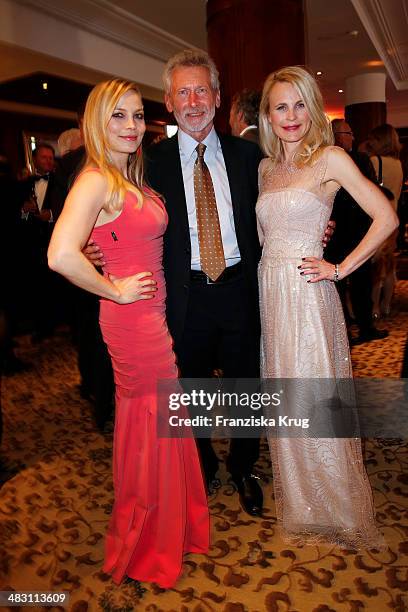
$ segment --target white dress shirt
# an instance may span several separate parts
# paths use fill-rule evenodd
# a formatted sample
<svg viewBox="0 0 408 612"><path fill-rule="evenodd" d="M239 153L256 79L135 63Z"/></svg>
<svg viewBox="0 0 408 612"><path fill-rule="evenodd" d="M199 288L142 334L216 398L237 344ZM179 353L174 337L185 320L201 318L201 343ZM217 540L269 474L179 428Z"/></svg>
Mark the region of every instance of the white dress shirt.
<svg viewBox="0 0 408 612"><path fill-rule="evenodd" d="M43 205L45 198L46 193L48 186L48 181L42 178L35 181L34 184L34 191L39 211L41 213ZM21 218L25 220L29 220L30 213L22 210L21 213ZM50 209L50 217L47 222L53 222L53 214Z"/></svg>
<svg viewBox="0 0 408 612"><path fill-rule="evenodd" d="M214 188L226 264L227 268L239 262L241 258L236 236L230 188L223 155L219 139L213 127L207 137L202 141L207 147L204 154L204 160L210 172ZM198 236L196 209L194 191L194 167L197 157L196 147L199 143L179 128L178 133L178 141L186 200L191 244L191 268L195 270L201 270Z"/></svg>
<svg viewBox="0 0 408 612"><path fill-rule="evenodd" d="M257 129L257 126L255 125L250 125L246 127L240 132L239 136L242 137L249 131L252 130Z"/></svg>
<svg viewBox="0 0 408 612"><path fill-rule="evenodd" d="M48 185L48 181L44 179L40 179L36 181L35 182L35 186L34 186L38 207L40 212L41 212L47 189Z"/></svg>

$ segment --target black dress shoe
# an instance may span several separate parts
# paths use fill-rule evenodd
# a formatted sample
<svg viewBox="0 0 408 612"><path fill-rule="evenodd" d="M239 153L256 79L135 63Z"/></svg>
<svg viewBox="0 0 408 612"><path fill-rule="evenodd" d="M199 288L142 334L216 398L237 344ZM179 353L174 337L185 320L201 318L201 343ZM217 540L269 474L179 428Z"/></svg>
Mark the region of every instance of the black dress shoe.
<svg viewBox="0 0 408 612"><path fill-rule="evenodd" d="M9 354L4 360L2 368L2 372L7 376L10 376L15 374L22 373L28 371L32 368L32 364L23 361L17 357L13 354Z"/></svg>
<svg viewBox="0 0 408 612"><path fill-rule="evenodd" d="M241 504L245 512L252 516L262 516L263 498L262 490L257 481L258 479L251 475L247 476L243 476L239 478L233 478L233 481L238 491Z"/></svg>
<svg viewBox="0 0 408 612"><path fill-rule="evenodd" d="M91 392L87 385L83 383L81 383L78 387L79 394L81 398L91 402L94 401L94 397Z"/></svg>
<svg viewBox="0 0 408 612"><path fill-rule="evenodd" d="M111 405L106 406L100 403L96 402L93 407L93 412L96 425L100 432L104 434L106 424L112 420L112 415L114 411L114 407Z"/></svg>
<svg viewBox="0 0 408 612"><path fill-rule="evenodd" d="M385 339L389 334L388 330L381 330L373 328L366 332L362 333L351 341L351 344L354 346L374 340Z"/></svg>

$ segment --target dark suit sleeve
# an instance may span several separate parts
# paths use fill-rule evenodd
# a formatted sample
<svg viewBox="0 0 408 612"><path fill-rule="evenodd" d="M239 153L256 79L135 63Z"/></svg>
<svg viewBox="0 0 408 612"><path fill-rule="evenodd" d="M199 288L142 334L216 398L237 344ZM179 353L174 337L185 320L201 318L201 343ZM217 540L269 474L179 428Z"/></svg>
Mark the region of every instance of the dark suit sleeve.
<svg viewBox="0 0 408 612"><path fill-rule="evenodd" d="M337 263L343 259L356 247L370 227L371 219L345 189L341 188L338 192L335 198L331 217L336 223L336 228L334 234L325 251L325 258L333 263ZM376 182L375 170L368 156L363 153L352 153L350 155L362 174L371 181Z"/></svg>
<svg viewBox="0 0 408 612"><path fill-rule="evenodd" d="M54 184L51 186L49 202L49 207L52 212L54 221L55 222L58 218L62 210L68 191L66 185L67 183L64 176L61 172L61 168L57 168Z"/></svg>
<svg viewBox="0 0 408 612"><path fill-rule="evenodd" d="M375 170L368 155L364 153L357 153L352 155L352 158L362 174L371 181L375 183L378 181L376 175Z"/></svg>
<svg viewBox="0 0 408 612"><path fill-rule="evenodd" d="M30 176L22 180L16 181L15 186L16 201L21 210L23 206L25 201L29 199L31 195L34 183L33 177Z"/></svg>
<svg viewBox="0 0 408 612"><path fill-rule="evenodd" d="M76 176L82 167L85 161L85 153L84 146L63 156L58 166L47 194L47 207L52 211L54 223L57 220L63 208L65 200L68 194L70 188Z"/></svg>
<svg viewBox="0 0 408 612"><path fill-rule="evenodd" d="M161 193L163 180L166 174L166 156L170 153L166 150L169 147L163 146L169 144L165 141L160 141L162 142L149 146L144 152L144 171L146 184L159 193Z"/></svg>
<svg viewBox="0 0 408 612"><path fill-rule="evenodd" d="M377 183L377 180L374 168L368 155L364 153L351 153L350 155L362 174L372 182ZM348 199L351 201L352 199L342 187L338 193L335 199L332 212L331 219L337 223L344 207L344 200Z"/></svg>
<svg viewBox="0 0 408 612"><path fill-rule="evenodd" d="M260 162L264 159L264 155L262 151L258 145L251 156L251 171L250 176L251 174L252 181L255 181L255 187L257 193L258 191L258 170Z"/></svg>

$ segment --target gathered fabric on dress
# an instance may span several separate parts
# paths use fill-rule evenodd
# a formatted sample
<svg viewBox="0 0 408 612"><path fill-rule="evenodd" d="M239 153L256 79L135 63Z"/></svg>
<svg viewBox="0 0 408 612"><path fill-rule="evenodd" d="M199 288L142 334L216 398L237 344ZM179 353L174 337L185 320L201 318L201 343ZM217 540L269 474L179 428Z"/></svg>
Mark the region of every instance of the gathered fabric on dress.
<svg viewBox="0 0 408 612"><path fill-rule="evenodd" d="M119 583L125 575L140 581L153 582L164 588L173 586L182 571L183 552L207 552L209 545L209 516L205 490L195 442L192 436L169 438L159 438L157 430L158 402L157 382L161 379L176 379L178 375L171 339L165 319L165 284L162 264L163 236L168 222L166 210L160 198L149 192L140 207L135 193L127 191L121 212L115 220L93 229L92 238L99 246L107 261L103 274L124 277L147 271L152 272L158 286L154 298L123 305L101 298L100 311L100 326L112 360L116 389L113 472L115 499L107 535L104 571L112 574L114 581Z"/></svg>
<svg viewBox="0 0 408 612"><path fill-rule="evenodd" d="M260 193L256 208L258 224L263 241L263 251L258 271L260 295L261 329L261 378L304 379L323 379L332 380L351 378L352 374L347 334L341 303L334 283L327 280L308 284L309 276L301 276L298 268L304 256L322 258L322 238L331 214L336 188L325 182L329 148L311 165L299 167L293 163L273 165L270 159L262 160L259 170ZM360 438L278 438L275 431L267 433L271 453L277 518L287 541L293 544L333 543L354 548L383 547L383 538L375 525L372 493L363 462ZM303 410L300 397L298 406L291 406L292 415Z"/></svg>

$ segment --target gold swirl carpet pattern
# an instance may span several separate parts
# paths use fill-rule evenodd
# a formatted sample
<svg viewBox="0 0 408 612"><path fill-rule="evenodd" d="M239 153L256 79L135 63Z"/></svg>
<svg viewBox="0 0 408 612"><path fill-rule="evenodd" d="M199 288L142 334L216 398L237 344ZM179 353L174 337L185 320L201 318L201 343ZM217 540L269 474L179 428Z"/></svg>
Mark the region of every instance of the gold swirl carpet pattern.
<svg viewBox="0 0 408 612"><path fill-rule="evenodd" d="M102 435L95 428L88 403L80 398L77 387L79 381L75 354L65 334L61 333L38 347L22 339L18 355L37 364L32 371L3 379L2 399L5 429L2 456L19 467L19 472L0 489L0 590L70 592L70 600L67 609L73 612L261 612L402 612L408 609L408 457L406 440L367 440L365 447L366 464L373 490L378 523L387 539L387 551L346 551L336 547L290 547L284 544L276 528L270 457L265 443L257 467L264 488L265 505L263 518L251 518L242 511L237 494L228 482L228 474L221 468L222 486L210 500L212 546L208 555L186 555L183 575L174 589L164 590L150 584L144 584L145 592L141 594L132 583L116 586L102 571L104 537L113 500L111 466L112 432ZM385 323L390 331L389 338L355 347L352 353L355 376L399 377L408 326L408 281L399 281L395 303L397 313ZM221 458L227 454L227 441L219 441L217 448ZM65 608L37 608L47 610L61 610Z"/></svg>

